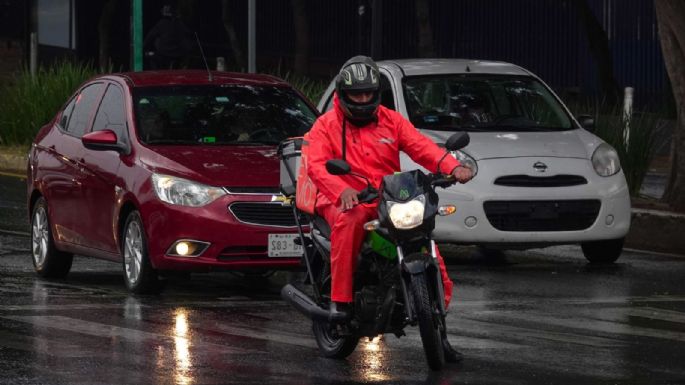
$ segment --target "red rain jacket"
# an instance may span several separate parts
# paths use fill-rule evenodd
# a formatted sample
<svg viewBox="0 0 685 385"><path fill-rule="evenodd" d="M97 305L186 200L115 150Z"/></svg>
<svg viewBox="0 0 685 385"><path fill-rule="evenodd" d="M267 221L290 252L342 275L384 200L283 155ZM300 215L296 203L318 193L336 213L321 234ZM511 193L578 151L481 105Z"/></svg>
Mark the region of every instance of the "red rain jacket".
<svg viewBox="0 0 685 385"><path fill-rule="evenodd" d="M346 150L345 159L350 165L353 172L366 176L375 188L379 188L383 177L401 170L399 152L403 151L416 162L432 172L450 173L460 164L454 157L447 155L440 164L441 170L437 170L438 163L445 153L445 149L438 147L433 141L422 134L408 121L398 113L381 105L378 109L376 122L360 128L346 120ZM309 147L307 164L309 176L318 188L317 206L333 203L339 207L339 197L346 188L351 187L359 191L366 187L366 183L363 179L350 175L338 176L329 174L324 165L329 159L342 159L342 129L344 116L340 107L337 95L334 95L334 108L319 117L308 134Z"/></svg>

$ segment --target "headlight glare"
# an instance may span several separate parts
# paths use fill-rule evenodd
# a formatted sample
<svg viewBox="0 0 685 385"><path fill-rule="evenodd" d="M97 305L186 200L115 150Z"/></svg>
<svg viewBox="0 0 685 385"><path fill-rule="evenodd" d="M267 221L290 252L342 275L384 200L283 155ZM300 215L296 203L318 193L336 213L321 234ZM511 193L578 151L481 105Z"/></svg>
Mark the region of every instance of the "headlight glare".
<svg viewBox="0 0 685 385"><path fill-rule="evenodd" d="M155 191L160 200L170 204L194 207L198 207L203 206L226 194L224 190L216 187L208 186L177 177L158 174L152 174L152 180Z"/></svg>
<svg viewBox="0 0 685 385"><path fill-rule="evenodd" d="M402 230L415 228L423 223L423 220L425 208L425 195L421 195L405 203L400 203L391 201L387 201L387 206L390 219L394 227Z"/></svg>
<svg viewBox="0 0 685 385"><path fill-rule="evenodd" d="M592 162L594 169L598 175L605 177L611 176L619 172L621 169L619 157L615 149L605 143L603 143L597 147L592 156Z"/></svg>

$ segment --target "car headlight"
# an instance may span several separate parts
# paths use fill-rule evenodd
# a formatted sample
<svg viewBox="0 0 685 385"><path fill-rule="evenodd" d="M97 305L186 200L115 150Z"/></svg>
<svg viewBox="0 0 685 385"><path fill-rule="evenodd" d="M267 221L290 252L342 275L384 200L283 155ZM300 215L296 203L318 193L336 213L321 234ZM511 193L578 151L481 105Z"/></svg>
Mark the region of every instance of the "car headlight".
<svg viewBox="0 0 685 385"><path fill-rule="evenodd" d="M389 217L395 228L400 229L412 229L422 224L425 208L425 195L420 195L410 201L403 203L388 201L387 202Z"/></svg>
<svg viewBox="0 0 685 385"><path fill-rule="evenodd" d="M471 169L475 177L478 171L477 163L474 158L464 152L460 150L451 151L451 155L460 162L460 164Z"/></svg>
<svg viewBox="0 0 685 385"><path fill-rule="evenodd" d="M615 149L605 143L603 143L597 147L591 158L594 169L599 176L607 177L618 173L621 169L619 157Z"/></svg>
<svg viewBox="0 0 685 385"><path fill-rule="evenodd" d="M152 180L155 191L159 199L167 203L178 205L196 207L203 206L226 194L224 190L216 187L208 186L177 177L157 174L152 174Z"/></svg>

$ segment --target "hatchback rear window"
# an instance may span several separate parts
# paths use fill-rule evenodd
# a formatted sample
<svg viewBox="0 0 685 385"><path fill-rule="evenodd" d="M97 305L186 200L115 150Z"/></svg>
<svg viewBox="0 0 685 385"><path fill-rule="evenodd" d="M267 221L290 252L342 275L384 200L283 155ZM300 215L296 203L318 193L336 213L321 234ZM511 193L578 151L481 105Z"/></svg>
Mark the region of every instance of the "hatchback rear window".
<svg viewBox="0 0 685 385"><path fill-rule="evenodd" d="M285 87L242 85L176 86L150 87L134 89L134 106L138 138L144 143L152 145L158 144L235 145L274 145L289 137L300 136L309 130L316 118L316 114L302 98L292 89Z"/></svg>

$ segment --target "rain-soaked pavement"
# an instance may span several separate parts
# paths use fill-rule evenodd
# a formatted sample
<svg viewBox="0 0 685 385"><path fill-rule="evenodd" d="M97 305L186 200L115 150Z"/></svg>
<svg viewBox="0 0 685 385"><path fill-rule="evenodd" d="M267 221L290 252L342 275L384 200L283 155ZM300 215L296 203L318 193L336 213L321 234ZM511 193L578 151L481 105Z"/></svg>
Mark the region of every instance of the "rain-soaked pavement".
<svg viewBox="0 0 685 385"><path fill-rule="evenodd" d="M0 231L7 232L16 232L28 234L29 228L27 211L26 210L26 180L21 178L7 176L0 173Z"/></svg>
<svg viewBox="0 0 685 385"><path fill-rule="evenodd" d="M297 278L294 274L279 273L266 280L246 279L223 273L193 275L190 279L172 278L159 296L134 296L126 293L118 264L77 257L68 279L51 281L37 278L30 263L27 238L0 234L0 384L322 384L367 383L401 384L418 383L441 384L466 383L512 384L529 383L685 383L685 258L626 251L616 266L589 267L575 246L484 256L468 248L445 248L449 268L457 286L448 321L451 341L467 356L462 364L448 365L441 373L431 373L425 363L417 330L410 328L406 337L363 342L347 360L338 361L319 358L308 321L281 301L277 292L286 280Z"/></svg>

